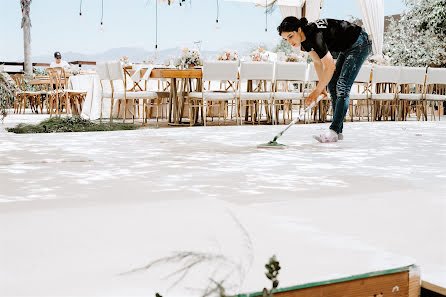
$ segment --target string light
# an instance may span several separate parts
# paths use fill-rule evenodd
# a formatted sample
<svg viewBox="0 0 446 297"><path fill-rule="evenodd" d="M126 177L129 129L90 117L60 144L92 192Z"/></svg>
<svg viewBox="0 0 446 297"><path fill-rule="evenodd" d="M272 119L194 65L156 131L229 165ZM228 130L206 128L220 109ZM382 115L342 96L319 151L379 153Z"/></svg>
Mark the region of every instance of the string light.
<svg viewBox="0 0 446 297"><path fill-rule="evenodd" d="M158 56L158 2L159 1L155 0L156 8L156 18L155 16L156 24L156 28L155 32L156 30L156 34L155 51L155 61L157 60Z"/></svg>
<svg viewBox="0 0 446 297"><path fill-rule="evenodd" d="M101 16L101 20L100 25L99 32L103 33L104 31L103 19L104 9L104 0L102 0L102 5Z"/></svg>
<svg viewBox="0 0 446 297"><path fill-rule="evenodd" d="M82 20L82 0L80 0L80 4L79 13L80 20Z"/></svg>
<svg viewBox="0 0 446 297"><path fill-rule="evenodd" d="M217 14L215 28L217 30L221 29L220 28L219 21L219 0L216 0L217 4Z"/></svg>
<svg viewBox="0 0 446 297"><path fill-rule="evenodd" d="M268 26L268 4L267 2L269 1L265 0L265 34L267 34L268 28L267 30Z"/></svg>

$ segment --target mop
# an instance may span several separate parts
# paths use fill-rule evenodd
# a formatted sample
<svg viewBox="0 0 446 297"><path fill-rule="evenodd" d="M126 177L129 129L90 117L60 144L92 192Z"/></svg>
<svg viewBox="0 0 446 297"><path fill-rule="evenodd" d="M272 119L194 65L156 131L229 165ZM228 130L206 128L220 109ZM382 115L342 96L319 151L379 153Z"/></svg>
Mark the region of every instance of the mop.
<svg viewBox="0 0 446 297"><path fill-rule="evenodd" d="M297 117L297 118L292 121L288 126L275 136L273 140L272 140L267 143L258 145L257 148L269 148L282 149L287 147L286 145L278 143L277 140L280 137L292 126L296 123L309 111L323 98L325 97L324 95L320 95L317 99L317 101L311 104L303 110L300 113Z"/></svg>

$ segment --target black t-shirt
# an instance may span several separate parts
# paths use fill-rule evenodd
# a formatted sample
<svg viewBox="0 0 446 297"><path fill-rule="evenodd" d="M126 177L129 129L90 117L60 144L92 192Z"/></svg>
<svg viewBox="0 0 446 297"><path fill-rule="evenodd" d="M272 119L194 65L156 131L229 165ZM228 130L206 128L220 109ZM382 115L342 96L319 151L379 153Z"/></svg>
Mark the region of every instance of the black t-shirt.
<svg viewBox="0 0 446 297"><path fill-rule="evenodd" d="M309 52L314 50L321 59L326 55L328 51L333 52L341 52L346 50L353 45L358 38L362 29L361 27L344 20L329 19L320 19L308 24L302 28L306 38L301 44L302 50Z"/></svg>

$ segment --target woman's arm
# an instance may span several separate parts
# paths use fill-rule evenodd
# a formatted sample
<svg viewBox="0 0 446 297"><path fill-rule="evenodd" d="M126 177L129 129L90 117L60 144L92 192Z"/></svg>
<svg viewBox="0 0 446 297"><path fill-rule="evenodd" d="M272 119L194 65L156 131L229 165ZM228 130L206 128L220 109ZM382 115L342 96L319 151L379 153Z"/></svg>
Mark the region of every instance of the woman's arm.
<svg viewBox="0 0 446 297"><path fill-rule="evenodd" d="M315 51L308 52L309 53L314 63L315 69L319 79L318 83L315 90L307 97L306 102L307 106L313 102L317 100L317 98L321 93L325 93L325 89L332 77L335 69L335 65L334 60L330 52L328 52L321 60Z"/></svg>

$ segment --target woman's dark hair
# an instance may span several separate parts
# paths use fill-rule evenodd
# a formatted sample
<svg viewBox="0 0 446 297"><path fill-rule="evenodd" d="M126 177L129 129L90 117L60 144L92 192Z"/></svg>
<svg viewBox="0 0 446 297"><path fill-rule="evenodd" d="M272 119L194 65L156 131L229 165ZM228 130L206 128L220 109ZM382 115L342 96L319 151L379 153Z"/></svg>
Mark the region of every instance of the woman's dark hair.
<svg viewBox="0 0 446 297"><path fill-rule="evenodd" d="M281 24L277 27L280 36L283 32L287 32L298 31L299 28L302 28L308 24L308 20L304 17L300 19L297 18L293 16L289 16L284 19L283 20Z"/></svg>

